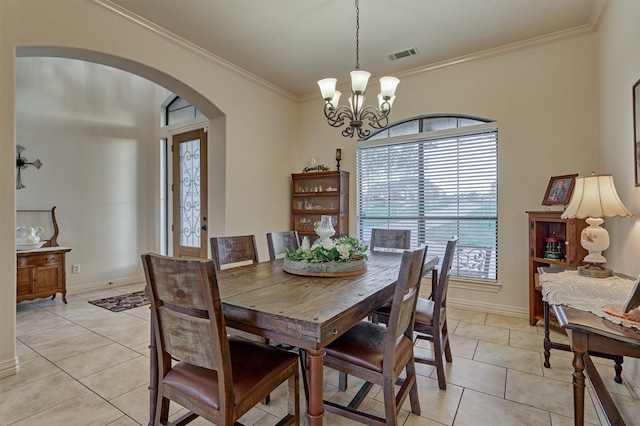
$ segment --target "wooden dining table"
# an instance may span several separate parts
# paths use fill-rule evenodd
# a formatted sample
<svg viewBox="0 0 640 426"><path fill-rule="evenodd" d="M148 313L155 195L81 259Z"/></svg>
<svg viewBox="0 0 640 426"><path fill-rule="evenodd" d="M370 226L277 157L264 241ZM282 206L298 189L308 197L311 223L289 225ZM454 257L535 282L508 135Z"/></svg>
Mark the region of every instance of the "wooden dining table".
<svg viewBox="0 0 640 426"><path fill-rule="evenodd" d="M283 271L283 259L221 270L216 274L227 326L305 350L307 355L306 370L308 384L307 425L323 425L323 366L324 348L330 343L366 317L378 307L392 299L401 261L401 254L389 252L369 252L367 271L360 275L341 277L315 277L295 275ZM158 378L157 360L153 324L151 328L150 426L154 421ZM436 267L439 261L438 257L428 256L425 271L432 271L432 287L437 277Z"/></svg>

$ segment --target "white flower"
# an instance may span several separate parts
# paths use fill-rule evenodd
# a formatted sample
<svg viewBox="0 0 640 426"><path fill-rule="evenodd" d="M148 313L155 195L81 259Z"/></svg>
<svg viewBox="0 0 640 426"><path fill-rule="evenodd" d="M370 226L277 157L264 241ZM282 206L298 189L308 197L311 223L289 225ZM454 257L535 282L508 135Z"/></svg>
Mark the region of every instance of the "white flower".
<svg viewBox="0 0 640 426"><path fill-rule="evenodd" d="M322 248L328 251L335 247L336 246L335 242L331 239L329 238L325 238L327 239L322 240L321 245L322 243Z"/></svg>
<svg viewBox="0 0 640 426"><path fill-rule="evenodd" d="M351 246L347 244L342 244L344 245L337 245L337 249L339 253L341 259L345 260L349 259L351 255L350 252L352 248Z"/></svg>

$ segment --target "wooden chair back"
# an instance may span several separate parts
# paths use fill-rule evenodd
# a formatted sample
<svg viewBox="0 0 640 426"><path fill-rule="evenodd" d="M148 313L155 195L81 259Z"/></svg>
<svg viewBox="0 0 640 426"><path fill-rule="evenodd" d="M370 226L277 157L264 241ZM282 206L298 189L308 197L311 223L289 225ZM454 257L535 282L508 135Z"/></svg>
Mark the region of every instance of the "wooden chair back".
<svg viewBox="0 0 640 426"><path fill-rule="evenodd" d="M331 401L324 401L325 410L365 424L381 426L386 425L398 425L398 413L409 396L412 414L420 415L420 411L413 348L413 326L415 312L426 255L427 247L423 246L414 250L403 251L401 264L389 313L387 327L367 321L361 321L325 348L324 365L333 368L346 375L353 375L364 380L364 384L347 406ZM385 418L376 415L357 410L375 383L383 388ZM395 389L395 384L400 384L399 391ZM400 378L404 371L404 379Z"/></svg>
<svg viewBox="0 0 640 426"><path fill-rule="evenodd" d="M259 261L255 235L245 235L241 236L213 237L210 239L212 255L216 271L220 270L222 266L235 263L246 262L258 263Z"/></svg>
<svg viewBox="0 0 640 426"><path fill-rule="evenodd" d="M141 255L151 304L152 335L155 339L158 371L151 370L152 378L157 377L157 391L153 424L168 424L169 402L174 401L191 411L172 424L185 425L199 415L216 424L230 426L240 424L236 421L260 400L265 398L284 381L288 381L288 391L287 412L279 424L286 425L299 424L298 384L299 380L297 356L289 352L227 334L214 262L210 260L173 258L148 253ZM232 357L236 368L234 372L231 361Z"/></svg>
<svg viewBox="0 0 640 426"><path fill-rule="evenodd" d="M427 246L422 247L411 251L408 250L403 253L401 265L390 312L387 327L387 334L385 348L394 349L396 344L397 338L404 334L410 339L413 340L413 328L415 309L419 293L423 269L427 250ZM384 366L392 369L395 364L391 361L392 353L385 354Z"/></svg>
<svg viewBox="0 0 640 426"><path fill-rule="evenodd" d="M440 324L442 318L446 313L446 304L449 282L454 254L455 254L458 237L454 237L447 242L445 252L438 279L438 282L435 294L434 302L433 323L436 324Z"/></svg>
<svg viewBox="0 0 640 426"><path fill-rule="evenodd" d="M372 251L398 251L410 249L411 241L411 230L383 229L374 229L371 230L371 240L369 248Z"/></svg>
<svg viewBox="0 0 640 426"><path fill-rule="evenodd" d="M433 357L416 356L414 362L435 366L440 389L446 390L446 381L444 363L452 361L452 357L449 340L446 316L446 304L449 281L453 259L456 249L458 238L454 237L447 243L436 289L433 300L419 299L417 305L414 325L415 339L432 341L433 347Z"/></svg>
<svg viewBox="0 0 640 426"><path fill-rule="evenodd" d="M218 290L214 266L212 260L179 259L150 254L144 254L142 258L148 285L148 289L151 305L151 318L156 328L156 341L161 364L170 356L194 365L215 370L226 367L230 368L225 322Z"/></svg>
<svg viewBox="0 0 640 426"><path fill-rule="evenodd" d="M266 234L270 260L274 260L286 252L286 249L293 250L297 250L300 246L298 231L292 230L291 231L275 232L271 232Z"/></svg>

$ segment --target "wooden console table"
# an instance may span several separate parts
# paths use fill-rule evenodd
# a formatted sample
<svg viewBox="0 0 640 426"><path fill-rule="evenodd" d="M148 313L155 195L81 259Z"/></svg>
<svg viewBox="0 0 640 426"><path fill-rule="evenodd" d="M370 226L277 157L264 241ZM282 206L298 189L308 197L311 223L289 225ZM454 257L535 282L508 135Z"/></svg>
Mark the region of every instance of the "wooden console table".
<svg viewBox="0 0 640 426"><path fill-rule="evenodd" d="M603 312L596 308L607 303L602 300L611 298L610 302L619 303L626 298L633 285L633 280L617 278L618 282L611 283L603 281L590 283L588 278L579 278L586 282L578 282L575 277L556 275L557 279L546 281L544 275L550 276L560 272L561 268L541 268L541 283L545 300L550 303L560 326L567 330L573 357L573 373L574 417L575 425L580 426L584 425L584 402L585 378L584 371L586 370L601 407L610 425L622 426L626 424L621 416L592 361L590 355L613 357L631 356L640 359L640 329L629 323L619 324L620 320L613 318L607 319Z"/></svg>
<svg viewBox="0 0 640 426"><path fill-rule="evenodd" d="M616 324L588 312L560 305L553 305L553 309L561 326L570 331L569 335L572 349L574 354L573 363L574 371L573 376L574 412L575 426L584 426L584 408L585 378L584 371L586 370L600 405L610 425L621 426L626 425L589 355L590 351L640 358L640 330Z"/></svg>
<svg viewBox="0 0 640 426"><path fill-rule="evenodd" d="M551 341L550 334L550 328L552 321L549 303L543 300L544 316L544 335L543 339L544 355L545 360L543 364L545 368L551 368L550 361L551 349L555 349L565 351L571 351L571 346L567 344ZM623 356L597 352L591 349L588 353L592 356L613 360L615 373L614 380L617 383L622 383L622 372ZM555 267L539 267L538 270L539 274L548 273L557 273L567 270L567 268ZM554 323L554 325L558 326L557 319Z"/></svg>

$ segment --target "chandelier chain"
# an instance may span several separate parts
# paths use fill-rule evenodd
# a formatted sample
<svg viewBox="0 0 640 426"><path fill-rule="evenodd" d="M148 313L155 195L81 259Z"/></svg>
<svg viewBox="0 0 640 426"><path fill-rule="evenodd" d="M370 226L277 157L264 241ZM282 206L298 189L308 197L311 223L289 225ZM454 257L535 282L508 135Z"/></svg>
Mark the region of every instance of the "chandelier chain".
<svg viewBox="0 0 640 426"><path fill-rule="evenodd" d="M359 0L355 0L356 12L356 60L355 69L358 70L360 69L359 64Z"/></svg>

